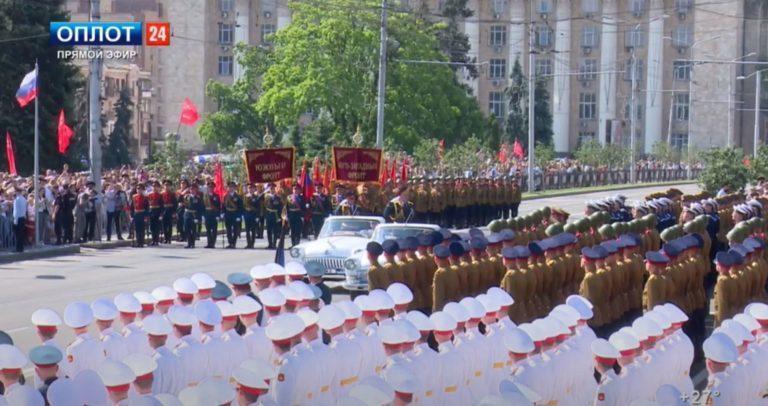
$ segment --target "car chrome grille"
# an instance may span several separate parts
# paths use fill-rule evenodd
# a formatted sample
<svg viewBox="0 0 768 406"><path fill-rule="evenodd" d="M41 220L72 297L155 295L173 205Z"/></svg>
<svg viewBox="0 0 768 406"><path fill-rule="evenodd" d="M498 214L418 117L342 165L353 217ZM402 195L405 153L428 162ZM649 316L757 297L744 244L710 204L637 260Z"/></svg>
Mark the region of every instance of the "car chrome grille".
<svg viewBox="0 0 768 406"><path fill-rule="evenodd" d="M308 257L310 258L305 258L305 262L314 262L322 264L326 270L343 270L343 263L345 258L339 257L314 257L316 258Z"/></svg>

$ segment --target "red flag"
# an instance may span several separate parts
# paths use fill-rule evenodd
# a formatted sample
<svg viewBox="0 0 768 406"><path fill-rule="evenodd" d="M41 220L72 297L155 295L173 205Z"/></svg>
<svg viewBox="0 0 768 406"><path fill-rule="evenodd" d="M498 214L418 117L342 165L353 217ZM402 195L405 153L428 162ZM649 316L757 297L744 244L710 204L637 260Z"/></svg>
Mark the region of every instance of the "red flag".
<svg viewBox="0 0 768 406"><path fill-rule="evenodd" d="M520 142L516 139L514 143L513 150L513 155L517 158L521 160L525 158L525 153L522 146Z"/></svg>
<svg viewBox="0 0 768 406"><path fill-rule="evenodd" d="M401 166L400 181L405 184L408 180L408 164L407 159L403 159Z"/></svg>
<svg viewBox="0 0 768 406"><path fill-rule="evenodd" d="M223 169L221 162L217 162L215 166L215 170L214 177L215 175L214 183L215 181L214 193L219 196L222 201L227 192L224 184Z"/></svg>
<svg viewBox="0 0 768 406"><path fill-rule="evenodd" d="M331 184L331 180L333 175L332 172L332 166L326 163L325 165L325 169L322 182L323 186L327 189L329 189Z"/></svg>
<svg viewBox="0 0 768 406"><path fill-rule="evenodd" d="M438 159L441 160L442 160L443 157L445 152L445 141L444 139L440 139L438 145Z"/></svg>
<svg viewBox="0 0 768 406"><path fill-rule="evenodd" d="M181 124L189 126L193 126L199 119L199 114L197 108L194 104L189 98L185 98L182 107L180 121Z"/></svg>
<svg viewBox="0 0 768 406"><path fill-rule="evenodd" d="M321 182L321 176L320 161L318 157L316 157L313 162L312 167L313 171L312 178L312 182L315 184L320 184Z"/></svg>
<svg viewBox="0 0 768 406"><path fill-rule="evenodd" d="M388 179L388 170L389 164L388 159L385 159L383 166L383 169L380 174L380 182L382 185L386 183Z"/></svg>
<svg viewBox="0 0 768 406"><path fill-rule="evenodd" d="M397 162L396 158L394 159L393 159L391 168L389 176L389 181L393 182L393 183L397 181L396 162Z"/></svg>
<svg viewBox="0 0 768 406"><path fill-rule="evenodd" d="M12 140L10 135L8 131L6 133L6 150L9 172L13 175L17 175L17 171L16 166Z"/></svg>
<svg viewBox="0 0 768 406"><path fill-rule="evenodd" d="M507 146L506 144L502 144L498 154L498 161L502 164L506 164L507 160Z"/></svg>
<svg viewBox="0 0 768 406"><path fill-rule="evenodd" d="M748 156L744 156L742 162L745 167L750 167L751 162Z"/></svg>
<svg viewBox="0 0 768 406"><path fill-rule="evenodd" d="M314 184L307 170L306 165L306 161L304 161L302 166L300 178L299 182L302 189L302 193L305 203L308 203L315 193ZM304 218L307 222L311 217L311 212L305 209Z"/></svg>
<svg viewBox="0 0 768 406"><path fill-rule="evenodd" d="M58 150L61 155L65 154L70 144L71 139L73 135L73 131L66 123L65 114L63 109L59 113L58 128Z"/></svg>

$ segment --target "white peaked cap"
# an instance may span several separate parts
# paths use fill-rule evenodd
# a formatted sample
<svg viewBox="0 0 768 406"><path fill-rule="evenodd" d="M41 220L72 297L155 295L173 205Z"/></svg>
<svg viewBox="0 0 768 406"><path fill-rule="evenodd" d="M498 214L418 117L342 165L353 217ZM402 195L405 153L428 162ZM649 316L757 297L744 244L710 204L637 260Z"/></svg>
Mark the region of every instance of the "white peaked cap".
<svg viewBox="0 0 768 406"><path fill-rule="evenodd" d="M142 326L144 331L148 334L158 336L167 335L171 333L172 329L170 323L163 316L154 314L146 317L142 320Z"/></svg>
<svg viewBox="0 0 768 406"><path fill-rule="evenodd" d="M531 337L523 330L519 328L512 328L505 331L502 338L503 339L503 343L507 351L513 352L519 354L526 354L532 352L535 348L535 344Z"/></svg>
<svg viewBox="0 0 768 406"><path fill-rule="evenodd" d="M31 317L31 321L34 325L39 326L59 326L63 323L60 317L54 310L45 308L41 308L32 313Z"/></svg>
<svg viewBox="0 0 768 406"><path fill-rule="evenodd" d="M609 341L617 350L622 351L633 350L638 349L640 345L639 341L636 336L624 331L619 331L614 333L609 337Z"/></svg>
<svg viewBox="0 0 768 406"><path fill-rule="evenodd" d="M481 303L484 308L485 313L494 313L500 310L501 305L496 297L492 295L485 294L481 294L476 297L477 301Z"/></svg>
<svg viewBox="0 0 768 406"><path fill-rule="evenodd" d="M179 294L172 288L168 286L163 285L156 288L152 290L151 294L158 302L161 301L176 300Z"/></svg>
<svg viewBox="0 0 768 406"><path fill-rule="evenodd" d="M412 394L415 393L418 388L415 374L410 370L401 365L395 364L388 367L383 371L385 380L396 392Z"/></svg>
<svg viewBox="0 0 768 406"><path fill-rule="evenodd" d="M319 313L319 317L318 324L321 329L328 331L336 328L342 326L345 321L346 316L343 310L334 304L330 304L320 309Z"/></svg>
<svg viewBox="0 0 768 406"><path fill-rule="evenodd" d="M245 360L238 366L241 368L247 369L259 375L262 379L267 380L271 380L275 378L278 373L273 364L267 361L260 358L253 358Z"/></svg>
<svg viewBox="0 0 768 406"><path fill-rule="evenodd" d="M451 332L455 330L457 326L457 322L455 318L448 313L444 311L439 311L433 313L429 316L430 320L433 324L434 328L434 331L445 332L449 331Z"/></svg>
<svg viewBox="0 0 768 406"><path fill-rule="evenodd" d="M119 312L117 308L111 300L103 298L95 300L91 305L92 312L96 320L109 321L114 320L118 316Z"/></svg>
<svg viewBox="0 0 768 406"><path fill-rule="evenodd" d="M72 302L66 306L64 313L64 321L66 325L72 328L78 328L85 327L92 323L93 319L93 314L89 304L82 302Z"/></svg>
<svg viewBox="0 0 768 406"><path fill-rule="evenodd" d="M305 328L304 321L298 315L290 313L282 314L272 319L265 329L265 334L271 341L283 341L298 336Z"/></svg>
<svg viewBox="0 0 768 406"><path fill-rule="evenodd" d="M753 317L747 314L741 313L734 316L733 320L741 324L745 327L751 332L760 329L761 327L760 323Z"/></svg>
<svg viewBox="0 0 768 406"><path fill-rule="evenodd" d="M753 303L748 305L744 312L747 313L753 317L757 320L768 320L768 305L761 303Z"/></svg>
<svg viewBox="0 0 768 406"><path fill-rule="evenodd" d="M209 274L205 273L194 273L189 279L194 283L198 290L209 289L213 289L216 285L215 281Z"/></svg>
<svg viewBox="0 0 768 406"><path fill-rule="evenodd" d="M420 311L416 310L412 310L406 314L406 318L420 331L430 331L434 330L434 323L430 319L430 318Z"/></svg>
<svg viewBox="0 0 768 406"><path fill-rule="evenodd" d="M119 311L125 313L137 313L141 312L141 304L137 298L133 295L128 293L120 293L114 298L113 302Z"/></svg>
<svg viewBox="0 0 768 406"><path fill-rule="evenodd" d="M306 269L302 263L297 261L291 261L286 263L285 268L286 274L291 275L306 275L307 273Z"/></svg>
<svg viewBox="0 0 768 406"><path fill-rule="evenodd" d="M77 387L71 379L62 377L55 380L48 388L46 395L47 399L52 406L79 406L78 401Z"/></svg>
<svg viewBox="0 0 768 406"><path fill-rule="evenodd" d="M377 334L382 343L383 344L392 345L396 345L408 342L408 335L399 323L389 323L380 326L377 331Z"/></svg>
<svg viewBox="0 0 768 406"><path fill-rule="evenodd" d="M132 353L123 358L122 362L130 368L137 377L140 377L154 372L158 366L155 360L151 357L145 354L139 353Z"/></svg>
<svg viewBox="0 0 768 406"><path fill-rule="evenodd" d="M643 335L647 337L658 337L663 335L663 329L651 318L642 316L633 321L632 325L632 329L638 331Z"/></svg>
<svg viewBox="0 0 768 406"><path fill-rule="evenodd" d="M195 315L200 322L206 324L210 326L215 326L221 323L222 319L222 314L218 306L214 302L210 301L200 301L195 304L194 309Z"/></svg>
<svg viewBox="0 0 768 406"><path fill-rule="evenodd" d="M246 295L236 296L233 301L233 305L236 311L239 315L249 315L254 314L262 310L262 306L255 300L251 297Z"/></svg>
<svg viewBox="0 0 768 406"><path fill-rule="evenodd" d="M368 296L371 300L372 305L376 307L378 310L393 309L395 305L394 301L389 295L386 291L380 289L376 289L369 292Z"/></svg>
<svg viewBox="0 0 768 406"><path fill-rule="evenodd" d="M9 344L0 344L0 370L5 369L22 369L28 364L27 358L21 350L14 346Z"/></svg>
<svg viewBox="0 0 768 406"><path fill-rule="evenodd" d="M371 311L376 311L378 310L373 304L371 299L366 295L359 295L352 301L362 312Z"/></svg>
<svg viewBox="0 0 768 406"><path fill-rule="evenodd" d="M177 292L183 294L189 294L193 295L198 293L199 288L191 279L184 277L176 279L173 283L173 289Z"/></svg>
<svg viewBox="0 0 768 406"><path fill-rule="evenodd" d="M213 400L215 405L228 404L234 400L236 396L236 392L233 386L229 384L229 382L219 378L207 378L198 385L201 394L203 398L209 399Z"/></svg>
<svg viewBox="0 0 768 406"><path fill-rule="evenodd" d="M476 299L472 297L465 297L458 303L466 309L469 314L470 318L479 319L485 316L486 312L485 307Z"/></svg>
<svg viewBox="0 0 768 406"><path fill-rule="evenodd" d="M258 265L251 268L250 273L251 277L255 280L259 280L270 279L273 275L272 269L263 265Z"/></svg>
<svg viewBox="0 0 768 406"><path fill-rule="evenodd" d="M319 319L319 315L314 311L308 308L301 308L296 314L303 320L305 327L309 327L318 323Z"/></svg>
<svg viewBox="0 0 768 406"><path fill-rule="evenodd" d="M218 301L214 303L219 309L222 317L235 317L239 315L232 303L225 301Z"/></svg>
<svg viewBox="0 0 768 406"><path fill-rule="evenodd" d="M510 306L514 303L514 299L509 293L502 289L498 287L492 287L488 289L487 294L496 298L501 306Z"/></svg>
<svg viewBox="0 0 768 406"><path fill-rule="evenodd" d="M718 362L725 363L734 363L738 358L739 354L735 344L725 333L715 332L703 342L703 349L705 358Z"/></svg>
<svg viewBox="0 0 768 406"><path fill-rule="evenodd" d="M607 340L600 338L593 340L590 346L592 353L596 357L610 359L618 359L620 355L619 351Z"/></svg>
<svg viewBox="0 0 768 406"><path fill-rule="evenodd" d="M745 342L755 342L755 337L748 329L738 322L734 320L729 319L723 321L720 326L720 329L724 331L734 342L738 346L742 345Z"/></svg>
<svg viewBox="0 0 768 406"><path fill-rule="evenodd" d="M287 286L298 294L301 300L313 300L315 295L312 290L308 284L302 281L296 280L298 281L291 281Z"/></svg>
<svg viewBox="0 0 768 406"><path fill-rule="evenodd" d="M368 405L382 405L389 404L394 401L395 395L394 388L382 378L373 374L363 379L356 385L350 389L350 396L361 400Z"/></svg>
<svg viewBox="0 0 768 406"><path fill-rule="evenodd" d="M286 297L277 289L273 288L269 288L261 291L257 294L263 305L267 307L279 307L283 306L286 302Z"/></svg>
<svg viewBox="0 0 768 406"><path fill-rule="evenodd" d="M463 323L470 319L470 315L467 309L463 306L458 303L454 302L448 302L444 307L443 311L448 313L459 323Z"/></svg>
<svg viewBox="0 0 768 406"><path fill-rule="evenodd" d="M413 300L413 293L406 285L396 282L387 287L386 292L392 299L396 305L403 305L411 303Z"/></svg>
<svg viewBox="0 0 768 406"><path fill-rule="evenodd" d="M150 304L154 305L157 303L157 299L151 294L147 292L143 291L139 291L132 294L138 300L140 304Z"/></svg>
<svg viewBox="0 0 768 406"><path fill-rule="evenodd" d="M517 327L522 330L535 342L540 342L544 341L547 337L546 333L542 331L539 327L531 323L523 323Z"/></svg>
<svg viewBox="0 0 768 406"><path fill-rule="evenodd" d="M343 300L335 303L344 313L346 320L357 319L362 316L362 312L359 307L356 306L352 301L348 300Z"/></svg>
<svg viewBox="0 0 768 406"><path fill-rule="evenodd" d="M112 387L124 385L132 383L136 377L134 373L125 363L107 359L96 367L96 371L99 376L106 387Z"/></svg>
<svg viewBox="0 0 768 406"><path fill-rule="evenodd" d="M192 310L184 306L174 305L169 310L166 316L170 323L180 326L191 326L197 323L197 319L195 315Z"/></svg>

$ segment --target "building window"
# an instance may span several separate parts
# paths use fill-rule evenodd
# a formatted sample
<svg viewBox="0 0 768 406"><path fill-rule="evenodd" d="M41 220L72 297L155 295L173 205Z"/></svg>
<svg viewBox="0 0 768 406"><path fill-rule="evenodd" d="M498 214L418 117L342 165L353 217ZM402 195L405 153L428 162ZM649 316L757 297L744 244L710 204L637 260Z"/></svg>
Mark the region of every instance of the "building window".
<svg viewBox="0 0 768 406"><path fill-rule="evenodd" d="M581 5L582 13L586 15L591 15L595 14L599 11L599 7L598 0L582 0Z"/></svg>
<svg viewBox="0 0 768 406"><path fill-rule="evenodd" d="M629 29L625 33L625 47L632 48L639 48L643 47L644 43L644 32L641 27L634 27Z"/></svg>
<svg viewBox="0 0 768 406"><path fill-rule="evenodd" d="M220 11L223 12L229 12L233 11L234 7L234 0L220 0Z"/></svg>
<svg viewBox="0 0 768 406"><path fill-rule="evenodd" d="M552 4L551 0L538 0L537 8L537 12L540 14L548 14L552 12Z"/></svg>
<svg viewBox="0 0 768 406"><path fill-rule="evenodd" d="M507 39L507 27L503 25L494 25L490 27L490 31L489 46L505 46Z"/></svg>
<svg viewBox="0 0 768 406"><path fill-rule="evenodd" d="M644 0L631 0L630 5L630 12L636 17L640 17L645 13L646 5L646 1Z"/></svg>
<svg viewBox="0 0 768 406"><path fill-rule="evenodd" d="M582 145L586 143L591 142L596 140L595 132L587 131L583 131L578 133L578 145Z"/></svg>
<svg viewBox="0 0 768 406"><path fill-rule="evenodd" d="M231 76L233 69L233 56L219 56L218 61L218 74L221 76Z"/></svg>
<svg viewBox="0 0 768 406"><path fill-rule="evenodd" d="M498 119L502 119L504 114L504 101L503 92L489 92L489 113L496 117Z"/></svg>
<svg viewBox="0 0 768 406"><path fill-rule="evenodd" d="M495 16L499 16L504 13L505 6L506 0L493 0L492 5L492 9L493 13Z"/></svg>
<svg viewBox="0 0 768 406"><path fill-rule="evenodd" d="M553 73L552 61L549 59L536 59L535 64L535 70L537 76L548 75L552 75Z"/></svg>
<svg viewBox="0 0 768 406"><path fill-rule="evenodd" d="M692 39L692 31L690 25L678 25L673 32L673 45L677 48L686 48L690 46Z"/></svg>
<svg viewBox="0 0 768 406"><path fill-rule="evenodd" d="M684 13L688 12L692 5L692 0L675 0L675 11L679 13Z"/></svg>
<svg viewBox="0 0 768 406"><path fill-rule="evenodd" d="M579 118L586 120L591 120L595 119L596 115L596 93L580 93L579 98Z"/></svg>
<svg viewBox="0 0 768 406"><path fill-rule="evenodd" d="M642 81L644 69L644 59L635 58L635 81L638 82ZM625 63L624 76L624 80L632 82L632 60L631 58Z"/></svg>
<svg viewBox="0 0 768 406"><path fill-rule="evenodd" d="M536 26L535 34L536 45L543 48L552 46L551 45L552 29L546 25L541 24Z"/></svg>
<svg viewBox="0 0 768 406"><path fill-rule="evenodd" d="M490 61L489 78L493 79L506 78L506 59L491 59Z"/></svg>
<svg viewBox="0 0 768 406"><path fill-rule="evenodd" d="M688 133L672 133L670 140L670 144L672 148L679 152L687 150L688 140Z"/></svg>
<svg viewBox="0 0 768 406"><path fill-rule="evenodd" d="M261 33L262 43L267 44L271 44L272 40L272 36L276 31L275 25L273 24L262 24L261 27Z"/></svg>
<svg viewBox="0 0 768 406"><path fill-rule="evenodd" d="M581 61L579 72L579 80L584 81L592 81L597 79L597 70L598 63L596 59L585 59Z"/></svg>
<svg viewBox="0 0 768 406"><path fill-rule="evenodd" d="M233 37L233 24L219 24L218 40L220 44L231 44Z"/></svg>
<svg viewBox="0 0 768 406"><path fill-rule="evenodd" d="M642 121L643 119L643 106L639 100L636 100L635 106L636 112L636 120L638 121ZM630 120L632 108L631 102L627 102L626 107L625 105L624 118L626 120Z"/></svg>
<svg viewBox="0 0 768 406"><path fill-rule="evenodd" d="M686 81L690 80L691 69L691 65L687 62L683 61L673 61L673 76L674 80Z"/></svg>
<svg viewBox="0 0 768 406"><path fill-rule="evenodd" d="M597 47L598 43L599 34L597 26L593 25L584 25L582 31L581 42L581 46L587 48L593 48Z"/></svg>
<svg viewBox="0 0 768 406"><path fill-rule="evenodd" d="M674 119L678 121L687 121L689 117L689 93L680 93L674 95L673 104L673 111Z"/></svg>

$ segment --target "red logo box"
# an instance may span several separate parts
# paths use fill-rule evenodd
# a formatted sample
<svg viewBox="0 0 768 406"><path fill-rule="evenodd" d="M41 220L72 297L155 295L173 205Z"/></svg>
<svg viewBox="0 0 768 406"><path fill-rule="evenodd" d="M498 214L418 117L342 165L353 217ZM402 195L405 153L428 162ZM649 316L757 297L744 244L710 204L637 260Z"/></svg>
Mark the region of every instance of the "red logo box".
<svg viewBox="0 0 768 406"><path fill-rule="evenodd" d="M169 46L171 34L170 23L166 22L147 22L145 25L145 46Z"/></svg>

